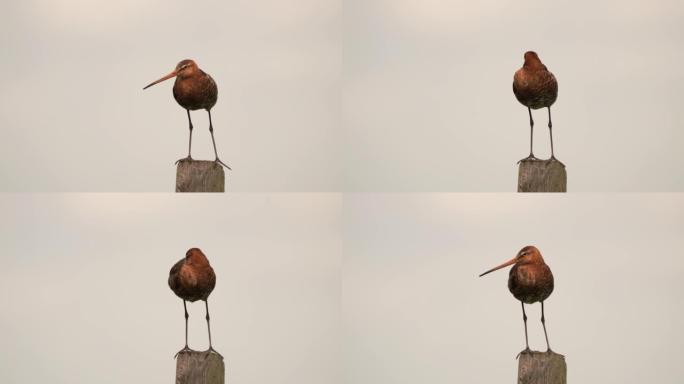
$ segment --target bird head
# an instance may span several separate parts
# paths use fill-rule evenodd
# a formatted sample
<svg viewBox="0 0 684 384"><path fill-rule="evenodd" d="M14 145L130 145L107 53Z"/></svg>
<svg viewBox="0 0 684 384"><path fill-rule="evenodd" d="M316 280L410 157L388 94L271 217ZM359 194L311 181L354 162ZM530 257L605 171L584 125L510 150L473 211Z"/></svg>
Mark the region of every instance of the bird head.
<svg viewBox="0 0 684 384"><path fill-rule="evenodd" d="M189 59L185 59L178 63L175 69L178 77L184 77L192 75L198 71L199 69L197 65L193 60Z"/></svg>
<svg viewBox="0 0 684 384"><path fill-rule="evenodd" d="M144 87L143 89L146 89L156 84L177 76L181 78L188 77L193 75L199 71L199 69L197 65L194 61L189 59L185 59L178 63L176 67L173 71L168 74Z"/></svg>
<svg viewBox="0 0 684 384"><path fill-rule="evenodd" d="M208 261L206 257L203 253L199 248L190 248L186 253L186 260L190 261L192 263L208 263Z"/></svg>
<svg viewBox="0 0 684 384"><path fill-rule="evenodd" d="M544 262L540 252L536 247L532 246L527 246L522 248L515 257L481 274L480 277L492 272L513 264L521 265L525 264L529 264L542 263Z"/></svg>
<svg viewBox="0 0 684 384"><path fill-rule="evenodd" d="M532 51L527 51L524 55L524 67L532 68L541 66L543 65L536 52Z"/></svg>

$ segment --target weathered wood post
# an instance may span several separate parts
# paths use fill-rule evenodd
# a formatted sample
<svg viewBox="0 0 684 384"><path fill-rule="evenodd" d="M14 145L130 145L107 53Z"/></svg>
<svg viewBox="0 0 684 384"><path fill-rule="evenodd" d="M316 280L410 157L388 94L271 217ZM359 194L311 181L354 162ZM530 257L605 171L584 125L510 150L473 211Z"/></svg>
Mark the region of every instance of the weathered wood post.
<svg viewBox="0 0 684 384"><path fill-rule="evenodd" d="M225 384L225 368L223 358L218 354L208 351L187 351L178 354L177 358L176 377L176 384Z"/></svg>
<svg viewBox="0 0 684 384"><path fill-rule="evenodd" d="M519 165L518 192L567 192L567 175L565 167L562 163L554 159L544 160L533 160L522 160Z"/></svg>
<svg viewBox="0 0 684 384"><path fill-rule="evenodd" d="M524 353L519 356L518 379L518 384L567 384L567 368L564 356L553 352L543 352L533 351L529 353Z"/></svg>
<svg viewBox="0 0 684 384"><path fill-rule="evenodd" d="M214 161L207 161L197 160L187 161L178 161L176 177L176 192L225 192L225 174L222 166Z"/></svg>

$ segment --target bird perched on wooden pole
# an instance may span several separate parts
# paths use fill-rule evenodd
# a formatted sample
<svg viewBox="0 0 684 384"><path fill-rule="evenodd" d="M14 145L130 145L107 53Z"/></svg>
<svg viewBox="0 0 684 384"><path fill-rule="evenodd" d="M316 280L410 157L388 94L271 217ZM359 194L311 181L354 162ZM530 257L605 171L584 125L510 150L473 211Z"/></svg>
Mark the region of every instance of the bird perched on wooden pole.
<svg viewBox="0 0 684 384"><path fill-rule="evenodd" d="M143 90L156 84L171 78L176 77L173 89L173 95L176 101L186 110L189 123L189 149L187 158L179 159L176 163L183 161L192 161L191 152L192 134L193 126L190 115L191 110L205 109L208 113L209 117L209 130L211 134L212 141L215 154L215 161L229 169L232 169L219 159L217 152L213 131L213 126L211 116L211 109L216 104L218 92L216 83L210 75L201 70L193 60L188 59L180 61L174 70L168 74L144 87Z"/></svg>
<svg viewBox="0 0 684 384"><path fill-rule="evenodd" d="M552 294L554 287L554 279L551 271L537 248L533 246L526 246L520 250L514 258L481 274L480 277L497 270L514 264L509 273L508 288L515 298L520 300L523 314L525 332L526 348L520 353L530 353L527 330L527 319L524 306L525 303L530 304L537 302L541 302L541 320L545 335L547 346L547 352L551 352L547 333L545 325L544 308L544 301Z"/></svg>
<svg viewBox="0 0 684 384"><path fill-rule="evenodd" d="M187 310L186 301L194 302L202 299L205 303L209 342L209 351L217 353L212 346L210 326L210 319L208 305L208 298L215 286L216 280L215 274L206 257L200 249L196 248L192 248L186 252L186 256L175 264L170 271L168 281L168 285L175 294L183 300L185 315L185 347L175 355L192 350L188 346L188 320L189 316Z"/></svg>
<svg viewBox="0 0 684 384"><path fill-rule="evenodd" d="M550 135L551 149L551 159L555 160L552 132L552 124L550 108L557 99L558 91L558 84L556 78L541 61L536 52L529 51L524 54L524 65L514 73L513 91L518 101L528 108L531 132L530 137L530 153L528 157L519 161L532 160L537 160L533 153L533 133L534 121L532 117L531 109L548 108L548 126Z"/></svg>

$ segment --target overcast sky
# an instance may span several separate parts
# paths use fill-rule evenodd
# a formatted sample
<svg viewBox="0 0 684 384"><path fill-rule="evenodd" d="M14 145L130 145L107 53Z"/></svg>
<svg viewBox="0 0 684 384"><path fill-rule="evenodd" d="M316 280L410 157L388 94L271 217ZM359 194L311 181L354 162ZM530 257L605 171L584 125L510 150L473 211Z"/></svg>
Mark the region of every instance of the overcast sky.
<svg viewBox="0 0 684 384"><path fill-rule="evenodd" d="M208 1L199 5L189 2L151 0L135 1L31 0L6 4L0 17L3 87L0 103L0 124L3 130L0 191L173 191L175 160L186 155L188 129L185 113L171 97L172 80L144 91L140 88L170 71L180 59L194 58L219 84L219 100L213 112L219 156L234 168L227 180L229 191L516 191L516 161L528 154L529 124L526 109L515 100L511 88L513 72L522 65L525 50L535 50L559 80L559 98L553 108L556 154L568 167L568 191L683 191L684 135L684 3L678 0L572 1L502 1L380 0ZM213 159L206 112L194 112L194 155L197 159ZM536 111L535 154L545 158L550 154L546 112Z"/></svg>
<svg viewBox="0 0 684 384"><path fill-rule="evenodd" d="M559 81L559 97L552 109L556 157L568 166L568 191L684 191L684 177L680 169L684 161L684 34L684 3L678 0L540 1L344 0L343 126L346 137L344 154L345 186L352 191L516 191L517 161L529 154L529 121L526 108L517 102L512 91L512 75L523 63L523 52L534 49ZM535 111L535 154L546 159L550 154L546 110Z"/></svg>
<svg viewBox="0 0 684 384"><path fill-rule="evenodd" d="M0 69L3 74L3 90L0 100L1 147L4 158L0 163L1 191L173 191L176 159L187 156L188 124L185 111L173 100L171 80L143 91L143 87L171 71L181 59L192 58L216 80L220 94L212 115L219 156L234 169L227 176L227 191L325 191L340 190L338 145L341 50L340 1L332 0L205 1L201 2L148 0L136 1L30 0L5 3L0 18L0 47L3 52ZM193 158L214 160L206 111L194 111Z"/></svg>
<svg viewBox="0 0 684 384"><path fill-rule="evenodd" d="M0 224L0 315L0 328L3 332L0 353L0 383L169 383L174 381L175 365L174 354L184 346L184 315L182 301L167 287L168 270L192 247L200 247L208 257L217 275L217 284L209 299L213 345L225 358L228 383L338 383L340 362L340 197L333 195L234 195L228 200L220 196L195 198L168 194L104 195L71 195L0 195L0 208L4 219ZM205 350L208 342L203 301L187 304L190 315L189 344L195 350Z"/></svg>
<svg viewBox="0 0 684 384"><path fill-rule="evenodd" d="M478 279L478 274L514 256L523 245L537 245L555 275L555 290L545 304L551 347L567 356L569 378L576 382L677 383L684 374L684 335L678 330L684 311L684 265L681 255L684 220L684 197L673 194L522 196L512 194L376 195L303 194L291 195L237 194L227 200L221 196L182 197L169 194L11 195L1 195L0 260L0 328L5 332L0 357L0 383L171 382L174 371L173 354L183 346L183 305L167 286L168 269L192 246L203 248L217 273L217 286L210 298L214 347L224 355L229 379L233 383L291 383L506 382L514 379L517 365L514 356L525 347L520 305L507 290L507 269ZM190 347L203 350L208 345L202 302L190 304ZM528 306L530 347L545 351L539 304Z"/></svg>
<svg viewBox="0 0 684 384"><path fill-rule="evenodd" d="M515 256L524 245L537 245L555 276L555 290L545 303L546 324L552 349L566 356L569 383L680 383L684 373L684 335L681 331L681 320L684 315L684 263L682 256L684 221L684 197L677 195L606 195L520 196L511 194L393 195L347 195L344 204L345 253L343 267L344 351L345 383L514 383L517 370L516 354L525 348L521 304L507 291L508 268L478 279L479 274ZM530 347L535 350L546 350L538 303L527 307Z"/></svg>

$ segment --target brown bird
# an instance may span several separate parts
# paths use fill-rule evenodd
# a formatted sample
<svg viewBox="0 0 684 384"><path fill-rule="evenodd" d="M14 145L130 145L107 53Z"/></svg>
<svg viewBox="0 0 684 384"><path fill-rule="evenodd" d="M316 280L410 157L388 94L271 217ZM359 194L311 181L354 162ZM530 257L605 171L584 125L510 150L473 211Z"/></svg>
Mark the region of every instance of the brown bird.
<svg viewBox="0 0 684 384"><path fill-rule="evenodd" d="M220 160L218 156L213 132L213 128L211 116L211 108L216 104L218 92L216 83L210 75L201 70L193 60L186 59L181 61L172 72L144 87L146 89L151 86L176 76L176 78L173 88L173 95L176 101L186 110L189 122L189 152L186 158L179 159L176 163L183 161L192 161L191 152L191 147L193 126L190 115L191 110L205 109L208 112L210 125L209 130L211 134L213 146L215 154L215 161L229 169L232 169Z"/></svg>
<svg viewBox="0 0 684 384"><path fill-rule="evenodd" d="M198 300L205 300L206 313L206 317L209 339L209 351L217 353L212 346L210 327L210 319L208 307L208 298L215 286L216 280L215 274L206 257L200 249L196 248L192 248L186 252L186 256L175 264L170 271L168 281L168 285L175 294L183 300L185 315L185 347L176 354L192 350L188 346L188 320L189 316L187 310L186 301L194 302Z"/></svg>
<svg viewBox="0 0 684 384"><path fill-rule="evenodd" d="M513 91L518 101L528 108L531 129L530 142L530 155L526 158L519 161L532 160L538 160L533 154L532 144L533 140L533 130L534 122L532 116L531 109L547 108L549 121L548 126L550 134L551 144L551 159L555 160L552 133L552 125L550 108L557 99L558 91L558 84L555 77L541 61L536 53L532 51L529 51L524 54L524 63L522 67L514 73Z"/></svg>
<svg viewBox="0 0 684 384"><path fill-rule="evenodd" d="M537 248L533 246L526 246L520 250L514 258L481 274L480 277L492 272L510 265L515 264L509 273L508 288L515 298L521 301L525 331L526 349L520 353L531 353L528 342L527 325L527 318L524 307L524 303L531 304L537 302L541 302L541 320L545 335L547 346L547 352L551 351L549 344L548 337L545 325L544 308L544 302L550 295L554 288L554 281L552 273L550 269L543 259L541 254Z"/></svg>

